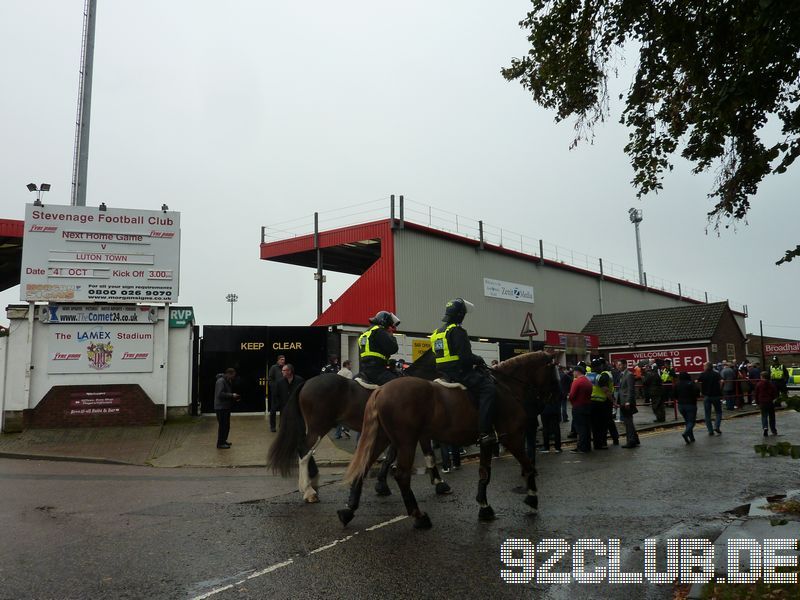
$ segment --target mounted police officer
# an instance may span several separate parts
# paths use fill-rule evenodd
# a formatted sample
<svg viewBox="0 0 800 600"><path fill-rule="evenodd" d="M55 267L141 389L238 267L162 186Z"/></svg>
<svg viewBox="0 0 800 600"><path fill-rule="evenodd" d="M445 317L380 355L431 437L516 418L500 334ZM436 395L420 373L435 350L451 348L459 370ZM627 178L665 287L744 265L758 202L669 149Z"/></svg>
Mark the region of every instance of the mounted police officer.
<svg viewBox="0 0 800 600"><path fill-rule="evenodd" d="M479 440L482 445L490 445L497 442L493 426L495 407L496 389L493 381L489 375L483 371L475 368L486 364L483 358L472 353L468 332L460 325L466 315L475 306L461 298L456 298L446 304L444 316L442 320L447 326L434 330L430 337L432 349L436 358L436 368L452 381L464 384L479 400Z"/></svg>
<svg viewBox="0 0 800 600"><path fill-rule="evenodd" d="M373 326L363 333L358 340L360 363L360 371L370 383L381 385L397 377L396 373L387 369L390 356L398 352L398 344L393 334L400 322L397 316L387 311L380 311L373 317L369 321Z"/></svg>

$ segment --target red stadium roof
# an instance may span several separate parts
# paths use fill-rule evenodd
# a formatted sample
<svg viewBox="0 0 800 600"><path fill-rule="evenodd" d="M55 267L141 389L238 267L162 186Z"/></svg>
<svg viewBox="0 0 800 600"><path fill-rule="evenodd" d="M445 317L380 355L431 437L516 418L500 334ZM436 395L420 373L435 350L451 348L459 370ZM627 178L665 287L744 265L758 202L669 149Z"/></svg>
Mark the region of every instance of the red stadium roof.
<svg viewBox="0 0 800 600"><path fill-rule="evenodd" d="M2 291L19 284L22 253L22 243L24 228L24 221L18 220L0 219L0 291Z"/></svg>
<svg viewBox="0 0 800 600"><path fill-rule="evenodd" d="M390 220L386 220L341 228L318 233L319 247L322 251L322 264L323 270L360 275L359 279L350 286L312 325L354 324L366 324L369 318L381 310L396 311L394 265L394 250ZM261 244L261 259L307 267L316 268L316 252L314 234Z"/></svg>

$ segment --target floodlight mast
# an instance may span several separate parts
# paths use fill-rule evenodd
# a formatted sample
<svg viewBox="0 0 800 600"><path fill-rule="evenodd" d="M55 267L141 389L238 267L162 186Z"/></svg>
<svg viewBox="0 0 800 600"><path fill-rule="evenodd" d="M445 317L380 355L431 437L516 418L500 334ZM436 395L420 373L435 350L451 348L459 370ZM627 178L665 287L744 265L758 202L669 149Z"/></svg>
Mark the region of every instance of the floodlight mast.
<svg viewBox="0 0 800 600"><path fill-rule="evenodd" d="M95 25L95 17L97 0L85 0L84 19L81 54L82 67L80 71L75 143L74 148L71 205L76 206L86 206L86 185L87 179L90 121Z"/></svg>
<svg viewBox="0 0 800 600"><path fill-rule="evenodd" d="M641 209L630 208L628 212L630 220L635 226L636 241L639 281L640 285L644 285L643 267L641 246L639 226L643 219L643 214Z"/></svg>

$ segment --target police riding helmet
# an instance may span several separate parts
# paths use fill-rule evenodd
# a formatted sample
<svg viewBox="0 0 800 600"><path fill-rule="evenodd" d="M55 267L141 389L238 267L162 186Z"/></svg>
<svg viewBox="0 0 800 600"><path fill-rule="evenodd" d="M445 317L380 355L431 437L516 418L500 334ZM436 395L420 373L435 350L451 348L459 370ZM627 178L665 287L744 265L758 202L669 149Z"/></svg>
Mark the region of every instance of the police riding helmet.
<svg viewBox="0 0 800 600"><path fill-rule="evenodd" d="M455 298L447 303L445 307L445 313L442 321L449 323L454 323L458 324L462 322L468 312L470 312L474 308L473 304L461 298Z"/></svg>
<svg viewBox="0 0 800 600"><path fill-rule="evenodd" d="M380 311L373 317L368 321L371 323L378 326L386 328L391 327L396 327L401 323L398 317L392 313L387 311Z"/></svg>
<svg viewBox="0 0 800 600"><path fill-rule="evenodd" d="M591 360L592 371L601 371L606 366L606 362L603 357L599 357Z"/></svg>

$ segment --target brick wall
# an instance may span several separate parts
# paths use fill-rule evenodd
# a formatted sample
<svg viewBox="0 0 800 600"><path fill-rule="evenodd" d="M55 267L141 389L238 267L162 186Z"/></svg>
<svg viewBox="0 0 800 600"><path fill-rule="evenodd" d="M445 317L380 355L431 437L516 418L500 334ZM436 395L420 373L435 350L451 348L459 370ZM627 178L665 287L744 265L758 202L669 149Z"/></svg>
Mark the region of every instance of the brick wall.
<svg viewBox="0 0 800 600"><path fill-rule="evenodd" d="M727 348L727 344L733 344L736 362L741 363L746 357L745 337L732 314L729 310L724 310L716 331L710 342L717 345L717 349L715 353L712 347L709 347L709 356L712 363L715 363L729 359Z"/></svg>
<svg viewBox="0 0 800 600"><path fill-rule="evenodd" d="M163 405L156 405L138 384L108 384L110 385L53 386L35 408L23 410L23 428L99 427L110 426L159 424L163 422Z"/></svg>

